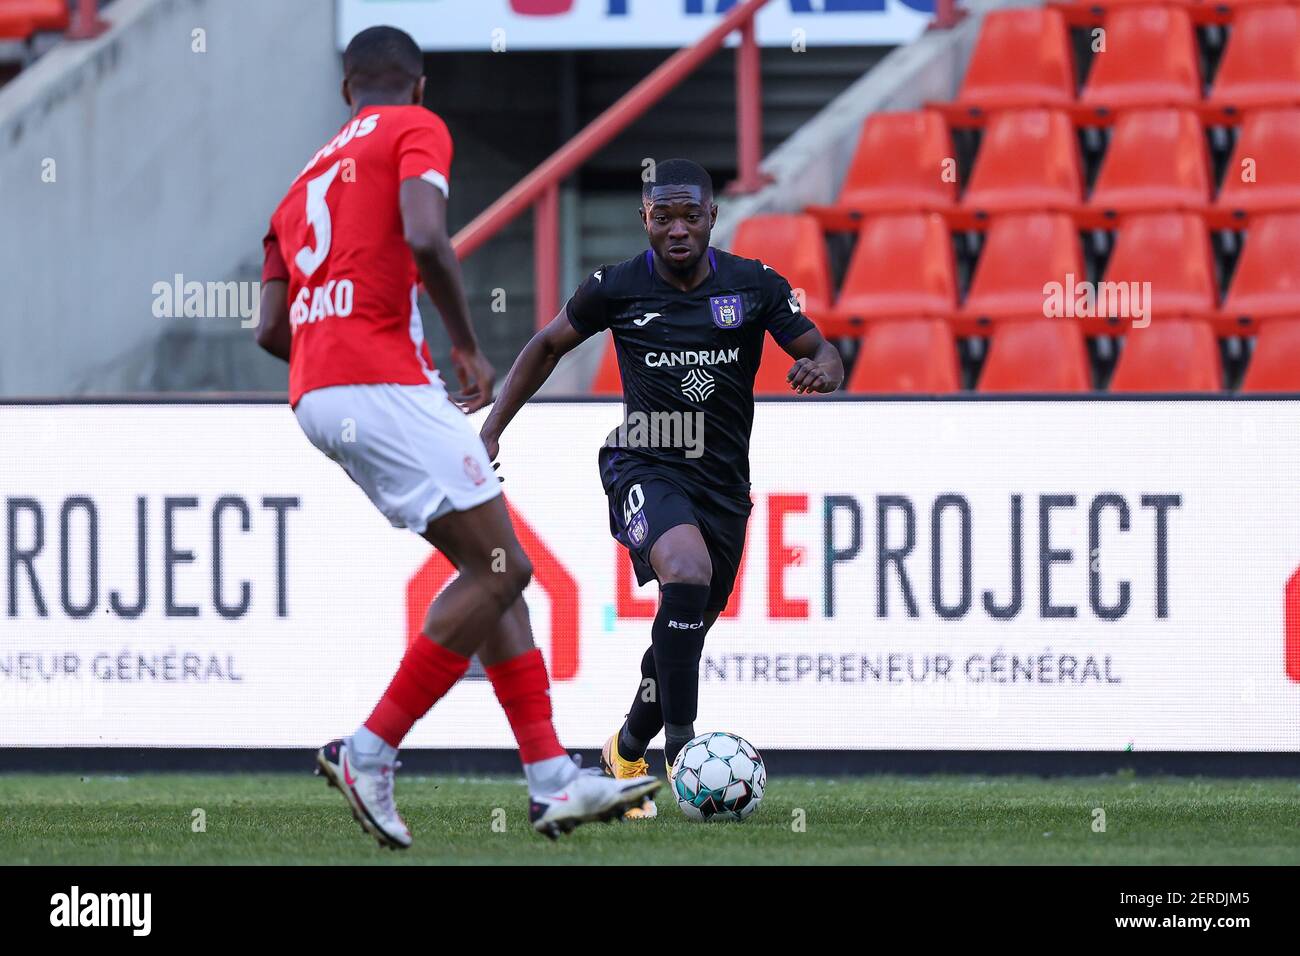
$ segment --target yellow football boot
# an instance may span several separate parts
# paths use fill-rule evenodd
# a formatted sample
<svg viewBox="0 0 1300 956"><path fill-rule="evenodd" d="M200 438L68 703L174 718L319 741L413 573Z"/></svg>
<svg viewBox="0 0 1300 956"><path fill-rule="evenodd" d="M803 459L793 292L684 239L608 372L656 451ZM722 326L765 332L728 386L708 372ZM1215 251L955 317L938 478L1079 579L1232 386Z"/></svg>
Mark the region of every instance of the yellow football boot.
<svg viewBox="0 0 1300 956"><path fill-rule="evenodd" d="M606 774L617 779L626 779L649 775L648 763L642 758L634 761L626 760L619 755L617 745L618 731L604 743L601 756L602 766ZM623 819L645 819L657 817L657 808L652 798L647 798L641 806L632 807L625 811Z"/></svg>

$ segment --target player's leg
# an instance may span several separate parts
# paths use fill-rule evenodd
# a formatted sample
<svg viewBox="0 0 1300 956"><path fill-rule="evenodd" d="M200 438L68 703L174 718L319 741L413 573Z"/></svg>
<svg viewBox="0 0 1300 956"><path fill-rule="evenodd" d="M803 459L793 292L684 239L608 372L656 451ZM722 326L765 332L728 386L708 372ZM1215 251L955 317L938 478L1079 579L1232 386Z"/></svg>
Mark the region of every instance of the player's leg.
<svg viewBox="0 0 1300 956"><path fill-rule="evenodd" d="M654 473L641 472L606 486L610 505L610 532L629 551L639 584L659 579L659 606L651 632L651 651L642 659L641 674L628 716L619 732L607 740L602 755L607 770L614 776L645 772L645 750L663 725L663 713L676 714L676 709L664 707L664 691L670 696L682 680L679 673L703 630L702 607L707 597L711 571L708 552L697 527L693 505L676 483ZM669 645L668 636L682 637Z"/></svg>
<svg viewBox="0 0 1300 956"><path fill-rule="evenodd" d="M687 496L672 482L652 474L643 473L608 486L611 530L617 540L629 549L638 583L645 584L659 575L650 558L661 541L678 537L686 530L694 531L694 511ZM656 651L652 648L643 660L642 671L628 716L622 727L607 739L602 750L602 762L607 772L617 779L645 775L649 769L644 757L649 742L663 726L661 673L656 664ZM668 590L661 583L659 611L652 632L666 628L669 617L677 606L673 599L683 582L670 576ZM652 817L657 812L651 803L643 809L629 813L628 817ZM707 554L704 565L694 572L708 582ZM707 594L707 583L701 590Z"/></svg>
<svg viewBox="0 0 1300 956"><path fill-rule="evenodd" d="M409 847L412 837L393 805L393 780L398 747L411 728L467 671L469 656L526 586L532 569L517 542L481 440L439 384L424 386L341 386L308 392L295 410L308 439L343 467L393 525L413 530L454 555L461 572L431 606L422 637L412 643L373 713L351 737L330 742L317 755L317 769L342 791L360 824L386 846ZM504 555L504 570L495 574L491 561Z"/></svg>
<svg viewBox="0 0 1300 956"><path fill-rule="evenodd" d="M618 736L618 753L626 759L633 760L641 759L650 743L664 728L664 720L657 690L659 681L655 661L653 644L646 649L641 662L641 684L629 710L625 723ZM703 630L706 638L720 615L720 610L706 611Z"/></svg>
<svg viewBox="0 0 1300 956"><path fill-rule="evenodd" d="M553 724L548 675L540 652L535 648L522 591L531 576L531 567L517 539L501 498L472 510L450 514L431 523L424 537L451 560L459 574L431 605L422 634L428 640L415 642L376 711L352 740L358 749L377 748L374 760L392 762L401 737L468 668L469 657L477 651L518 742L531 799L530 815L536 829L552 837L588 820L613 818L639 803L659 785L654 780L606 781L578 780L578 769L559 741Z"/></svg>
<svg viewBox="0 0 1300 956"><path fill-rule="evenodd" d="M703 619L704 623L699 642L701 650L705 639L730 599L742 560L748 520L747 508L718 508L706 502L696 504L694 515L700 535L706 541L711 571L709 593ZM615 755L634 760L642 758L646 747L664 726L664 718L657 690L660 684L655 658L655 645L651 646L642 659L642 683L625 723L616 740L608 747ZM697 676L695 698L698 691L698 657L695 672Z"/></svg>
<svg viewBox="0 0 1300 956"><path fill-rule="evenodd" d="M706 630L706 614L713 571L708 549L698 525L683 524L666 531L656 542L650 553L650 562L660 582L660 603L650 634L657 682L656 689L664 726L666 763L671 766L681 748L695 736L694 723L697 711L699 668Z"/></svg>
<svg viewBox="0 0 1300 956"><path fill-rule="evenodd" d="M531 576L531 564L516 538L503 499L499 496L466 511L451 511L432 520L422 536L451 560L458 573L430 605L422 630L422 637L411 644L386 692L352 741L359 760L368 763L391 763L404 736L468 670L470 657L521 595Z"/></svg>
<svg viewBox="0 0 1300 956"><path fill-rule="evenodd" d="M466 673L473 652L510 606L518 600L532 573L528 559L516 541L502 498L497 497L463 511L451 511L431 521L422 536L452 558L459 573L430 606L421 637L410 644L393 678L368 718L349 738L328 743L318 757L318 767L346 795L359 822L384 845L408 847L412 839L394 804L392 777L400 744L414 726ZM494 550L503 560L493 570Z"/></svg>
<svg viewBox="0 0 1300 956"><path fill-rule="evenodd" d="M643 774L613 780L581 771L560 744L553 725L549 681L542 655L534 645L526 604L521 598L506 612L477 652L516 738L530 794L530 822L537 831L553 838L587 821L612 820L642 808L659 785L658 781Z"/></svg>
<svg viewBox="0 0 1300 956"><path fill-rule="evenodd" d="M515 736L530 794L535 795L556 792L569 784L577 772L574 763L560 743L553 724L548 674L540 651L535 647L526 603L521 596L503 615L479 649L479 658Z"/></svg>

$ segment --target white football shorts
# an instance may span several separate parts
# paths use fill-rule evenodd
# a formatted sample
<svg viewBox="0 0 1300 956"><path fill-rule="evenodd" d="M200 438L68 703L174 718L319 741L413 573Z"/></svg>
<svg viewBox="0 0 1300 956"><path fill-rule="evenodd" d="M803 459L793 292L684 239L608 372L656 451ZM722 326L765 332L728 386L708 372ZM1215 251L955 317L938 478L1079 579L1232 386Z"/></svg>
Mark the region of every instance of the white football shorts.
<svg viewBox="0 0 1300 956"><path fill-rule="evenodd" d="M425 385L370 384L333 386L314 390L302 396L294 412L310 442L342 467L392 525L423 533L431 521L453 511L465 511L500 495L500 486L479 436L463 411L450 398L440 381Z"/></svg>

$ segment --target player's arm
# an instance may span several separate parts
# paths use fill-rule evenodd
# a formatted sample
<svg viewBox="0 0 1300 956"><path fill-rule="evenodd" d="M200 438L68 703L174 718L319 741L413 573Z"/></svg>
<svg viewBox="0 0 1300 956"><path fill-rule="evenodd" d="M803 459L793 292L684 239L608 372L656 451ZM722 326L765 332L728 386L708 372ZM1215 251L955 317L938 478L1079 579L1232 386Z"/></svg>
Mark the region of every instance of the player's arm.
<svg viewBox="0 0 1300 956"><path fill-rule="evenodd" d="M452 361L463 388L463 407L469 413L491 401L495 372L480 351L471 322L459 265L447 230L446 219L447 199L437 186L422 178L404 179L400 184L399 197L405 239L412 251L424 286L435 303L452 344Z"/></svg>
<svg viewBox="0 0 1300 956"><path fill-rule="evenodd" d="M287 299L287 283L283 280L275 279L262 283L259 310L259 323L256 334L256 341L261 348L277 358L287 362L290 357L291 332Z"/></svg>
<svg viewBox="0 0 1300 956"><path fill-rule="evenodd" d="M838 390L845 374L839 352L804 314L802 304L786 279L765 265L761 274L768 295L766 308L763 314L766 329L788 354L796 360L786 377L792 390L801 394L812 392L826 393Z"/></svg>
<svg viewBox="0 0 1300 956"><path fill-rule="evenodd" d="M508 373L493 406L481 430L481 435L491 460L497 457L500 435L522 406L530 400L549 377L562 357L583 341L584 337L574 327L563 310L545 327L533 336L516 359Z"/></svg>
<svg viewBox="0 0 1300 956"><path fill-rule="evenodd" d="M818 392L825 393L836 391L842 383L844 375L841 357L837 348L823 337L819 330L814 327L787 343L784 347L787 353L796 360L787 376L792 389L798 393Z"/></svg>
<svg viewBox="0 0 1300 956"><path fill-rule="evenodd" d="M606 313L606 294L603 277L606 270L603 266L582 282L561 311L547 326L533 336L512 365L493 408L481 430L481 436L492 460L496 459L500 435L519 410L537 391L553 371L561 358L588 337L608 328Z"/></svg>
<svg viewBox="0 0 1300 956"><path fill-rule="evenodd" d="M273 225L263 238L264 257L259 308L259 322L256 334L257 345L272 355L287 362L290 358L292 331L288 306L287 291L288 269L280 250L277 234Z"/></svg>

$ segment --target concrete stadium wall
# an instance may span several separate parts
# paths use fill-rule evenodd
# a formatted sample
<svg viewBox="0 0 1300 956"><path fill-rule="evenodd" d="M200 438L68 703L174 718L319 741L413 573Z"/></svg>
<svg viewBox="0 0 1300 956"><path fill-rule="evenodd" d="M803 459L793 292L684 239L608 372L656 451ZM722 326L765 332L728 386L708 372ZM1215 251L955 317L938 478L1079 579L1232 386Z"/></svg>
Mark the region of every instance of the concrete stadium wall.
<svg viewBox="0 0 1300 956"><path fill-rule="evenodd" d="M273 206L314 149L347 115L337 91L341 76L334 36L334 4L320 0L120 0L104 10L112 31L92 41L61 44L0 91L0 272L5 278L0 304L0 396L132 391L156 387L165 342L182 343L181 351L203 351L203 342L241 332L238 319L164 319L153 316L154 282L171 282L176 274L202 282L257 277L261 238ZM195 30L202 29L206 52L196 52ZM53 160L54 182L42 180Z"/></svg>

